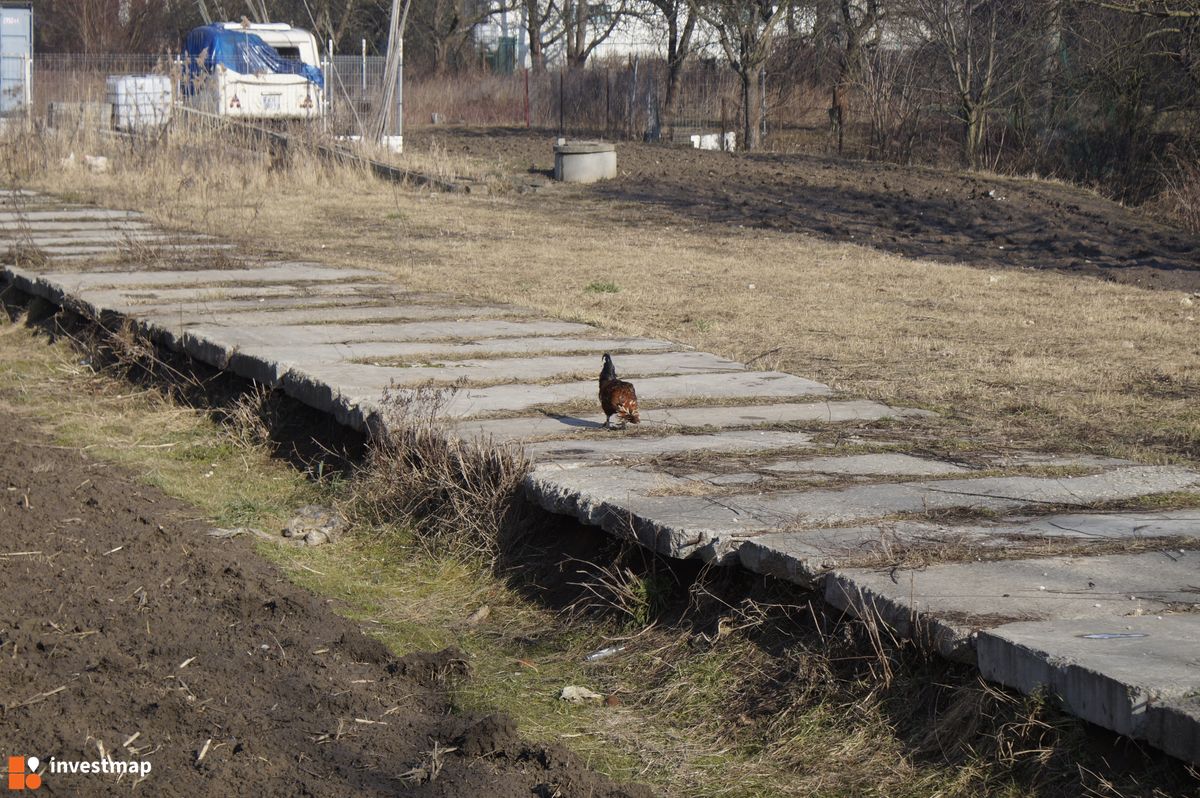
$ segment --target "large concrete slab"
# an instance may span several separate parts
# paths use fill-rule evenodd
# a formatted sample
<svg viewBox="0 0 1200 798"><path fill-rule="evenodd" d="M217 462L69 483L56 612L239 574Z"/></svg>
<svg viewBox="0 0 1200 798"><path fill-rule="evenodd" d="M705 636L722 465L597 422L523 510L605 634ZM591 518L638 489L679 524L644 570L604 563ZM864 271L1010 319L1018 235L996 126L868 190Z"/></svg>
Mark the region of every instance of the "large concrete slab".
<svg viewBox="0 0 1200 798"><path fill-rule="evenodd" d="M575 378L580 374L599 370L599 358L590 356L542 356L534 358L510 358L446 360L434 358L426 361L429 365L382 367L367 365L378 378L395 385L418 385L429 383L491 382L516 378L542 380ZM708 353L679 352L668 354L627 354L622 357L629 375L647 374L717 373L742 369L740 364Z"/></svg>
<svg viewBox="0 0 1200 798"><path fill-rule="evenodd" d="M46 210L14 211L0 211L0 223L13 223L58 220L71 221L103 220L118 219L141 219L145 216L140 212L116 210L97 208L81 208L75 207Z"/></svg>
<svg viewBox="0 0 1200 798"><path fill-rule="evenodd" d="M129 251L125 245L111 245L73 244L51 245L44 244L39 247L49 259L68 260L95 257L116 258ZM181 242L176 239L150 242L147 246L152 246L156 252L177 254L194 254L234 249L235 245L215 242L193 243Z"/></svg>
<svg viewBox="0 0 1200 798"><path fill-rule="evenodd" d="M1130 467L1094 475L1068 478L994 477L854 485L843 489L799 490L712 496L696 495L697 481L662 473L647 474L630 469L599 466L580 468L557 466L538 469L526 480L526 492L545 509L573 516L617 534L640 529L661 552L680 557L697 555L718 561L728 559L746 539L768 532L798 533L808 530L933 511L980 509L1011 511L1049 505L1084 506L1094 502L1174 491L1196 485L1200 475L1182 468ZM687 526L698 518L698 527Z"/></svg>
<svg viewBox="0 0 1200 798"><path fill-rule="evenodd" d="M349 311L358 308L370 311L378 308L399 310L408 299L401 299L402 293L393 291L376 291L373 295L351 294L314 294L310 289L307 294L296 296L260 296L252 294L239 298L210 299L197 302L189 301L157 301L143 299L129 300L126 294L117 292L88 292L89 299L94 303L123 314L137 314L140 319L155 320L162 314L173 314L175 324L179 322L179 313L184 312L184 324L189 327L207 322L214 323L214 319L229 319L233 316L260 314L268 316L276 312L289 312L302 313L313 310L340 308ZM291 323L290 321L272 322L268 321L263 323Z"/></svg>
<svg viewBox="0 0 1200 798"><path fill-rule="evenodd" d="M811 587L833 568L877 566L928 552L935 556L938 551L991 549L1035 555L1050 542L1068 542L1082 546L1102 547L1114 543L1132 543L1153 539L1182 538L1200 539L1200 510L1153 512L1078 513L1012 517L983 523L942 524L918 521L894 521L850 527L821 528L792 532L772 532L746 540L735 550L739 562L749 570Z"/></svg>
<svg viewBox="0 0 1200 798"><path fill-rule="evenodd" d="M379 341L386 342L497 338L585 334L596 331L593 327L572 322L548 321L471 320L467 321L430 321L403 323L347 324L241 327L196 326L184 332L183 349L209 363L215 361L195 353L199 351L220 350L225 352L225 361L232 352L255 347L277 345L281 342L296 346ZM404 369L365 366L357 370L343 370L335 373L356 376L374 373L386 385L393 373Z"/></svg>
<svg viewBox="0 0 1200 798"><path fill-rule="evenodd" d="M313 301L324 301L339 297L364 298L369 300L390 299L400 293L386 284L376 283L350 282L327 284L294 284L255 286L225 286L215 287L130 289L121 292L103 291L85 291L72 295L73 299L93 308L137 307L141 304L161 304L168 303L185 306L220 301L245 299L268 301L279 298L292 298ZM40 295L44 295L41 290L35 290Z"/></svg>
<svg viewBox="0 0 1200 798"><path fill-rule="evenodd" d="M641 414L643 427L668 426L686 428L714 428L723 429L814 422L835 423L928 415L927 411L894 408L880 403L860 400L848 400L744 406L714 406L644 410ZM597 407L596 414L589 416L523 416L469 421L456 424L453 429L460 437L490 439L498 443L548 438L566 438L603 428L603 415Z"/></svg>
<svg viewBox="0 0 1200 798"><path fill-rule="evenodd" d="M778 474L811 474L848 476L892 476L896 477L925 476L967 473L969 469L959 464L891 452L843 456L834 456L762 462L756 465L761 470Z"/></svg>
<svg viewBox="0 0 1200 798"><path fill-rule="evenodd" d="M978 664L984 677L1028 693L1044 688L1056 694L1070 712L1102 727L1149 742L1193 764L1200 764L1200 726L1197 722L1196 699L1200 694L1200 615L1192 612L1135 617L1115 616L1007 624L981 633L978 642Z"/></svg>
<svg viewBox="0 0 1200 798"><path fill-rule="evenodd" d="M6 234L23 233L29 231L36 233L45 232L62 232L100 230L152 230L159 229L146 222L121 220L87 221L44 221L0 222L0 234Z"/></svg>
<svg viewBox="0 0 1200 798"><path fill-rule="evenodd" d="M667 341L631 338L592 338L517 337L476 341L400 341L355 342L298 346L249 347L231 355L227 364L238 374L270 384L277 382L287 371L301 367L312 369L328 364L351 363L378 368L377 363L400 359L458 358L477 355L550 351L634 352L639 351L660 351L676 349L677 345ZM356 383L362 391L378 391L381 383L370 375L378 371L354 369Z"/></svg>
<svg viewBox="0 0 1200 798"><path fill-rule="evenodd" d="M162 233L137 231L91 231L72 234L42 235L23 235L0 239L0 247L24 245L47 249L64 248L77 248L89 246L108 246L117 248L136 243L149 243L157 246L160 242L169 242L177 240L174 236Z"/></svg>
<svg viewBox="0 0 1200 798"><path fill-rule="evenodd" d="M563 467L576 467L591 463L611 461L644 461L673 455L706 453L751 452L763 452L782 449L806 448L811 446L811 436L803 433L786 431L762 431L753 430L723 432L714 434L622 437L568 441L556 441L528 444L523 448L537 462L552 462Z"/></svg>
<svg viewBox="0 0 1200 798"><path fill-rule="evenodd" d="M640 405L652 409L655 401L747 399L777 397L825 396L833 392L828 387L816 382L780 372L746 372L718 375L688 375L642 379L636 382ZM594 399L598 404L596 379L552 385L534 385L516 384L477 389L465 389L454 396L445 411L449 418L459 418L492 413L519 412L534 408Z"/></svg>
<svg viewBox="0 0 1200 798"><path fill-rule="evenodd" d="M360 282L384 278L380 273L361 269L323 267L311 264L296 263L291 265L262 268L234 268L224 269L113 271L83 272L55 272L44 274L40 279L57 286L60 291L73 294L97 289L135 289L189 287L196 286L213 287L238 284L258 285L276 283L285 284L354 281Z"/></svg>
<svg viewBox="0 0 1200 798"><path fill-rule="evenodd" d="M516 307L498 306L395 304L391 302L386 305L363 305L311 307L272 310L263 308L261 302L231 310L232 303L221 303L225 308L211 308L204 305L188 309L188 320L183 325L186 330L196 326L277 326L336 323L365 323L439 319L452 320L511 317L529 315L528 311ZM149 312L142 308L137 309L139 318L176 327L180 308L159 305Z"/></svg>
<svg viewBox="0 0 1200 798"><path fill-rule="evenodd" d="M747 504L764 518L787 519L796 527L830 526L907 514L923 514L935 511L964 509L1009 513L1024 507L1084 506L1098 502L1126 500L1146 495L1185 490L1200 485L1200 475L1187 469L1172 467L1129 467L1110 470L1099 474L1071 477L1000 476L958 480L916 481L854 486L837 490L789 491L755 497Z"/></svg>
<svg viewBox="0 0 1200 798"><path fill-rule="evenodd" d="M926 635L946 655L970 660L972 638L979 631L1021 621L1055 621L1097 619L1105 621L1168 612L1179 607L1200 608L1200 552L1173 550L1139 553L939 564L919 569L895 568L835 570L825 581L826 601L861 616L877 617L904 635Z"/></svg>

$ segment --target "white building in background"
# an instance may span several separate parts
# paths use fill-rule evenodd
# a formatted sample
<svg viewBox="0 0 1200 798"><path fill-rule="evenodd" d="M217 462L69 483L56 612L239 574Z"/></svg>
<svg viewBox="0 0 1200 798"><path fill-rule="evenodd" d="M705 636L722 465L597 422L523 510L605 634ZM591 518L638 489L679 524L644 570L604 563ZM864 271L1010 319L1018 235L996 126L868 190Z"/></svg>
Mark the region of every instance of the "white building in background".
<svg viewBox="0 0 1200 798"><path fill-rule="evenodd" d="M666 57L665 35L654 16L650 16L648 21L642 17L626 14L609 36L593 50L589 57L589 62L632 57ZM474 39L480 47L490 53L502 53L506 47L513 49L512 62L517 69L531 66L526 11L523 4L516 9L505 10L492 15L487 21L475 26ZM592 33L603 32L608 26L608 14L611 3L600 2L590 4L589 21ZM564 44L561 38L546 47L545 56L547 65L553 68L565 63Z"/></svg>

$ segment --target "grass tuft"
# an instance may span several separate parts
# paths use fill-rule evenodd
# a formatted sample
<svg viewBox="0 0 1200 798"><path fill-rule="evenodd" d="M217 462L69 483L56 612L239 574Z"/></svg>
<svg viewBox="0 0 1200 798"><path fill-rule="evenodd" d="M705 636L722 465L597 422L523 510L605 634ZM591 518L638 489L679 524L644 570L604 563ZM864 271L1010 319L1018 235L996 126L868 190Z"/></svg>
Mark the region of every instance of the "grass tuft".
<svg viewBox="0 0 1200 798"><path fill-rule="evenodd" d="M618 293L620 289L616 283L609 281L593 281L585 287L584 292L597 294L604 293Z"/></svg>
<svg viewBox="0 0 1200 798"><path fill-rule="evenodd" d="M455 389L428 385L415 388L392 388L386 393L378 432L371 444L365 463L352 482L348 508L365 523L387 529L398 525L411 530L419 543L430 552L449 553L494 565L522 522L525 507L520 490L530 465L521 450L459 439L449 434L439 414Z"/></svg>

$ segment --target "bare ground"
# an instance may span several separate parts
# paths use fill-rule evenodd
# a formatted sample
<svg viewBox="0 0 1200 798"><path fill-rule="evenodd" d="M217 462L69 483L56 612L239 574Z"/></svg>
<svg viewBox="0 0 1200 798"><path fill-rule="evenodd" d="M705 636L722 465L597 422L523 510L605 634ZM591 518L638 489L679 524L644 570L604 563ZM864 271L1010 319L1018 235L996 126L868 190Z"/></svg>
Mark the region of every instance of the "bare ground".
<svg viewBox="0 0 1200 798"><path fill-rule="evenodd" d="M291 583L241 539L216 541L188 507L76 449L50 445L29 423L9 414L0 455L0 571L5 583L0 611L0 753L66 760L149 760L153 768L138 791L155 795L364 796L648 796L642 787L623 788L588 770L566 749L524 742L508 716L450 715L446 680L470 678L454 650L394 658L387 648L332 611L330 603ZM129 794L136 776L44 774L47 794Z"/></svg>
<svg viewBox="0 0 1200 798"><path fill-rule="evenodd" d="M1016 180L1005 177L800 154L734 154L631 142L617 143L619 178L586 189L595 196L641 204L654 218L714 227L729 226L811 234L837 243L850 241L905 256L996 268L1047 269L1145 287L1200 292L1200 236L1159 224L1144 214L1077 187L1048 180ZM553 168L553 132L508 128L422 128L406 135L406 147L468 157L510 173L549 174Z"/></svg>

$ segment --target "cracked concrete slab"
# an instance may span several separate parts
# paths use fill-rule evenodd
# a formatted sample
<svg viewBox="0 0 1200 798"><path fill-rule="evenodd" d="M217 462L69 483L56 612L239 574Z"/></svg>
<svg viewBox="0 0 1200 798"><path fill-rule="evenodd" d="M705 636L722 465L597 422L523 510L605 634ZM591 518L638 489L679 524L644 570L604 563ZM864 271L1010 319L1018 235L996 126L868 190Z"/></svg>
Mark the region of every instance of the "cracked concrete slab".
<svg viewBox="0 0 1200 798"><path fill-rule="evenodd" d="M376 297L390 295L386 285L374 283L346 283L318 284L311 286L281 285L205 288L198 287L111 291L96 290L66 291L56 282L43 279L37 272L25 268L5 267L16 288L58 304L69 306L95 318L106 318L114 312L125 313L140 302L202 303L208 300L249 299L267 301L277 298L289 298L361 296Z"/></svg>
<svg viewBox="0 0 1200 798"><path fill-rule="evenodd" d="M14 223L57 220L66 221L88 221L116 219L143 219L145 215L139 212L96 208L62 208L50 210L10 211L0 211L0 223Z"/></svg>
<svg viewBox="0 0 1200 798"><path fill-rule="evenodd" d="M1200 726L1197 699L1200 694L1200 615L1194 613L1133 616L1124 615L1008 624L979 633L977 662L984 677L1028 693L1044 688L1056 694L1070 712L1100 726L1122 734L1147 741L1184 760L1200 765Z"/></svg>
<svg viewBox="0 0 1200 798"><path fill-rule="evenodd" d="M651 409L641 412L642 427L651 428L658 426L731 428L782 425L801 422L839 423L853 421L930 415L925 411L914 411L861 400L846 400L743 406L707 406L703 407ZM464 422L454 425L455 432L462 437L490 438L498 442L516 441L550 437L568 438L603 427L603 417L598 408L593 417L567 416L522 416Z"/></svg>
<svg viewBox="0 0 1200 798"><path fill-rule="evenodd" d="M594 333L595 328L573 322L545 321L472 320L468 321L430 321L399 323L298 325L293 326L227 327L197 325L184 333L184 348L189 351L193 348L220 349L226 353L226 360L233 351L255 347L277 345L282 341L291 346L299 346L363 342L392 342L453 339L474 339ZM394 372L404 372L402 368L363 366L356 373L379 375L385 386Z"/></svg>
<svg viewBox="0 0 1200 798"><path fill-rule="evenodd" d="M791 532L856 523L910 513L979 509L1010 512L1030 507L1068 505L1085 506L1091 503L1172 491L1198 484L1200 475L1186 469L1169 467L1132 467L1099 474L1073 478L1001 477L855 485L847 488L734 494L712 497L689 495L647 495L651 493L687 493L695 482L663 473L649 475L627 469L592 466L583 468L540 468L527 479L526 492L548 510L574 515L586 524L607 519L611 507L623 507L622 523L612 533L628 528L630 519L652 531L650 539L667 547L659 550L678 558L700 553L708 559L724 560L741 544L748 533L759 534L770 531ZM701 530L686 526L686 519L701 517L708 514Z"/></svg>
<svg viewBox="0 0 1200 798"><path fill-rule="evenodd" d="M757 465L760 470L783 474L877 475L903 477L966 473L969 469L959 464L892 452L772 461Z"/></svg>
<svg viewBox="0 0 1200 798"><path fill-rule="evenodd" d="M444 360L434 358L425 361L428 365L382 367L372 366L393 385L418 385L428 383L452 384L461 381L498 381L517 377L535 380L568 379L589 371L599 372L599 357L541 355L535 358L508 358ZM740 364L707 353L679 352L670 354L627 354L622 356L629 374L655 373L660 374L704 373L714 374L742 369Z"/></svg>
<svg viewBox="0 0 1200 798"><path fill-rule="evenodd" d="M342 282L347 280L368 281L383 277L381 273L360 269L344 269L298 263L264 268L243 268L176 270L81 272L53 272L42 275L40 279L58 286L59 290L71 293L109 289L122 289L129 290L202 286L212 288L228 285L249 284Z"/></svg>
<svg viewBox="0 0 1200 798"><path fill-rule="evenodd" d="M306 363L315 366L340 363L366 365L373 369L387 368L371 361L383 362L396 359L460 358L466 356L513 354L542 351L661 351L674 349L672 342L630 338L599 338L515 337L477 341L373 341L293 346L256 346L237 351L228 359L232 367L251 369L255 373L269 374L277 372L280 364Z"/></svg>
<svg viewBox="0 0 1200 798"><path fill-rule="evenodd" d="M1034 555L1050 541L1064 541L1093 546L1167 538L1200 538L1200 509L1154 512L1075 513L1040 516L1020 516L982 523L937 523L917 521L887 521L861 526L810 529L796 532L772 532L745 541L735 550L739 562L749 570L805 585L814 585L831 569L892 562L918 552L979 547Z"/></svg>
<svg viewBox="0 0 1200 798"><path fill-rule="evenodd" d="M35 233L44 232L62 232L100 230L153 230L160 229L147 222L126 220L80 221L70 221L0 222L0 234L18 234L30 231Z"/></svg>
<svg viewBox="0 0 1200 798"><path fill-rule="evenodd" d="M746 372L717 375L686 375L640 379L636 384L639 400L644 407L651 408L655 400L671 400L690 399L700 402L711 399L823 396L833 392L828 387L819 383L779 372ZM599 402L596 379L551 385L532 385L514 384L459 391L446 408L447 417L459 418L490 413L527 411L532 408L586 400Z"/></svg>
<svg viewBox="0 0 1200 798"><path fill-rule="evenodd" d="M46 249L63 248L79 248L91 246L106 246L117 248L136 243L149 242L155 245L161 242L174 241L174 237L164 233L135 231L120 231L109 233L94 231L75 235L25 235L6 238L0 236L0 247L23 245Z"/></svg>
<svg viewBox="0 0 1200 798"><path fill-rule="evenodd" d="M811 446L811 436L803 433L780 431L735 431L704 435L643 436L619 438L543 442L525 445L525 451L537 462L552 461L563 467L580 466L591 463L611 461L644 461L666 456L695 453L762 452L780 449L802 448Z"/></svg>
<svg viewBox="0 0 1200 798"><path fill-rule="evenodd" d="M232 311L227 303L223 308L200 307L187 309L188 321L184 322L184 329L199 326L284 326L334 323L425 320L455 320L485 318L499 318L529 315L518 308L501 306L413 305L398 305L390 302L386 305L307 307L287 310L264 308L261 303ZM152 310L136 308L139 316L149 322L176 326L181 309L158 305Z"/></svg>
<svg viewBox="0 0 1200 798"><path fill-rule="evenodd" d="M37 247L48 259L60 261L70 261L87 258L118 258L128 253L128 248L124 246L105 245L53 244L42 244ZM194 255L225 250L235 249L235 245L216 242L190 243L182 243L176 240L164 240L151 242L133 242L144 243L156 253L179 255L184 254Z"/></svg>
<svg viewBox="0 0 1200 798"><path fill-rule="evenodd" d="M1200 608L1200 595L1195 589L1200 573L1200 551L1178 550L1111 555L1079 556L941 564L920 568L836 569L825 581L825 600L860 617L877 617L905 636L926 636L946 656L969 660L974 657L973 640L976 632L1022 621L1058 621L1094 619L1109 621L1167 612L1178 606Z"/></svg>

